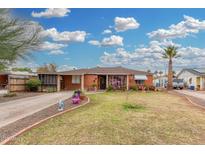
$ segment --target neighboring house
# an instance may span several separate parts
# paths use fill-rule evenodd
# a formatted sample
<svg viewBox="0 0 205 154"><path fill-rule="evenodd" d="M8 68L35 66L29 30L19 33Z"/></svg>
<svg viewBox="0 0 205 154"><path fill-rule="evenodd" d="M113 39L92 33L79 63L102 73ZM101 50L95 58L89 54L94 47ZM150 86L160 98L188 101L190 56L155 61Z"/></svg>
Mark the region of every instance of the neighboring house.
<svg viewBox="0 0 205 154"><path fill-rule="evenodd" d="M110 86L111 86L115 89L127 89L127 90L131 87L137 85L148 85L152 86L153 84L153 77L152 73L130 69L125 68L121 67L94 67L96 68L84 69L78 69L69 71L61 72L58 73L57 89L60 90L73 90L77 89L86 90L92 89L94 87L99 90L104 90Z"/></svg>
<svg viewBox="0 0 205 154"><path fill-rule="evenodd" d="M178 79L183 79L184 81L185 87L190 88L188 89L199 90L205 90L205 68L201 68L199 69L184 69L179 72L177 76Z"/></svg>
<svg viewBox="0 0 205 154"><path fill-rule="evenodd" d="M163 75L159 76L154 76L154 78L153 83L155 87L160 88L166 88L167 83L168 79L167 75Z"/></svg>
<svg viewBox="0 0 205 154"><path fill-rule="evenodd" d="M25 85L26 81L30 79L31 78L36 78L37 76L38 75L34 73L24 72L17 72L10 71L6 72L0 72L0 89L6 89L11 92L14 91L25 91L26 89Z"/></svg>

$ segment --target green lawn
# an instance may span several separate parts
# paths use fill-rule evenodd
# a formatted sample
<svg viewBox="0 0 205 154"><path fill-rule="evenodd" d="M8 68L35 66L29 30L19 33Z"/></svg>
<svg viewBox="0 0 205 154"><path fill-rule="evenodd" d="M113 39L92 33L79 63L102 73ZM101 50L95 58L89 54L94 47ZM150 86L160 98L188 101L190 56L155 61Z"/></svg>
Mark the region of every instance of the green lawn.
<svg viewBox="0 0 205 154"><path fill-rule="evenodd" d="M205 144L205 111L195 107L188 103L183 98L171 95L164 92L130 92L127 97L127 92L110 92L108 93L88 95L91 99L90 104L71 112L50 120L36 128L17 137L11 144Z"/></svg>

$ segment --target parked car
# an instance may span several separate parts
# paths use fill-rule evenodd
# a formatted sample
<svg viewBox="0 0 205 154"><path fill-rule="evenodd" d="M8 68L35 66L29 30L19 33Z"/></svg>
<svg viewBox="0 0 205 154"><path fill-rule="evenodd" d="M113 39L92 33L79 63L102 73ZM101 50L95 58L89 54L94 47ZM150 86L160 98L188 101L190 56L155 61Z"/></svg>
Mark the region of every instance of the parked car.
<svg viewBox="0 0 205 154"><path fill-rule="evenodd" d="M184 83L183 79L173 79L173 89L183 89L184 87ZM167 88L167 83L168 85L167 81L165 84L165 88Z"/></svg>
<svg viewBox="0 0 205 154"><path fill-rule="evenodd" d="M184 84L183 79L173 79L173 88L176 89L183 89L184 88Z"/></svg>

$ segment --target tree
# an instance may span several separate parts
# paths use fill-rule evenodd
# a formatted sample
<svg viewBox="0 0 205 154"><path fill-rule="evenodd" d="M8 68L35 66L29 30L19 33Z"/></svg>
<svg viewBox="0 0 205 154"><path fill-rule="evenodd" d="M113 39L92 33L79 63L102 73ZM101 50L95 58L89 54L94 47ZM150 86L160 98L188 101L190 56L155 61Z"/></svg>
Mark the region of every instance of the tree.
<svg viewBox="0 0 205 154"><path fill-rule="evenodd" d="M163 72L161 71L159 71L159 75L162 76L163 74Z"/></svg>
<svg viewBox="0 0 205 154"><path fill-rule="evenodd" d="M154 74L157 78L159 72L156 70L154 73Z"/></svg>
<svg viewBox="0 0 205 154"><path fill-rule="evenodd" d="M38 68L37 67L37 72L40 73L47 73L52 72L50 73L58 71L57 70L57 66L56 65L51 63L52 64L45 64L42 66Z"/></svg>
<svg viewBox="0 0 205 154"><path fill-rule="evenodd" d="M28 67L20 68L16 67L11 69L13 70L11 71L15 71L26 72L30 72L31 74L32 70L31 68L26 68Z"/></svg>
<svg viewBox="0 0 205 154"><path fill-rule="evenodd" d="M149 73L151 73L151 70L149 69L146 71Z"/></svg>
<svg viewBox="0 0 205 154"><path fill-rule="evenodd" d="M163 73L162 71L157 72L159 73L159 86L162 87L162 81L161 83L162 78L161 80Z"/></svg>
<svg viewBox="0 0 205 154"><path fill-rule="evenodd" d="M0 70L2 70L6 68L6 67L20 58L27 59L27 56L30 55L31 51L38 49L40 44L41 44L42 37L41 32L42 32L42 28L39 24L35 22L27 21L22 20L13 18L9 12L11 10L7 9L0 9Z"/></svg>
<svg viewBox="0 0 205 154"><path fill-rule="evenodd" d="M30 91L37 91L39 86L41 85L41 81L38 79L29 79L26 83L26 88Z"/></svg>
<svg viewBox="0 0 205 154"><path fill-rule="evenodd" d="M173 58L177 58L181 55L178 54L177 47L171 45L164 49L164 52L162 57L166 59L168 59L168 82L167 89L170 90L172 89L173 85L172 86L173 74L172 68L173 66L172 67L173 60L172 62Z"/></svg>

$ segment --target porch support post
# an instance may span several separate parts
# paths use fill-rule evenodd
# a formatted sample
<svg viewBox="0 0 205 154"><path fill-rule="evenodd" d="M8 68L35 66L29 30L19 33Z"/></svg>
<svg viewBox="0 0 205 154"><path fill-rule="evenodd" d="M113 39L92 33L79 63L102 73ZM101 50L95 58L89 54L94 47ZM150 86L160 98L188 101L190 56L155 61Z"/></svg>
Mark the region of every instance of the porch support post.
<svg viewBox="0 0 205 154"><path fill-rule="evenodd" d="M59 75L57 75L57 91L59 92L61 88L60 86L62 86L60 84L61 76Z"/></svg>
<svg viewBox="0 0 205 154"><path fill-rule="evenodd" d="M8 84L7 89L9 93L11 91L11 87L10 76L9 75L7 76L8 80Z"/></svg>
<svg viewBox="0 0 205 154"><path fill-rule="evenodd" d="M200 90L203 90L204 88L204 78L202 77L200 77Z"/></svg>
<svg viewBox="0 0 205 154"><path fill-rule="evenodd" d="M127 75L127 90L129 90L129 75Z"/></svg>
<svg viewBox="0 0 205 154"><path fill-rule="evenodd" d="M81 77L81 90L84 91L84 74L82 74Z"/></svg>
<svg viewBox="0 0 205 154"><path fill-rule="evenodd" d="M108 79L108 75L106 75L106 88L108 88L109 84Z"/></svg>

